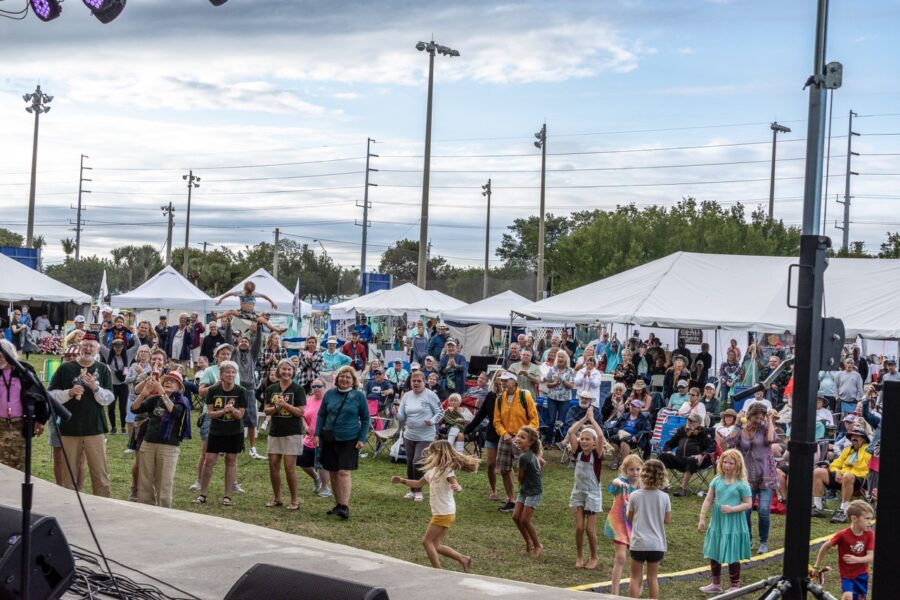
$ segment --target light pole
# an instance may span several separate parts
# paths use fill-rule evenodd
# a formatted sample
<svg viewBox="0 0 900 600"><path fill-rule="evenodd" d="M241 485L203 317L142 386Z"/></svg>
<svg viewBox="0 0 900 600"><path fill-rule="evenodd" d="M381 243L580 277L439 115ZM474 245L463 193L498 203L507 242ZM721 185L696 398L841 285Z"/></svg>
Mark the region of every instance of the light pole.
<svg viewBox="0 0 900 600"><path fill-rule="evenodd" d="M488 298L488 292L489 260L490 217L491 197L491 179L489 179L487 183L481 187L484 191L481 194L487 198L487 220L486 229L485 252L484 276L483 287L483 298Z"/></svg>
<svg viewBox="0 0 900 600"><path fill-rule="evenodd" d="M417 42L416 49L420 51L426 51L429 55L429 67L425 142L423 176L422 203L420 225L420 234L418 258L417 285L422 289L426 288L427 268L427 260L426 251L428 232L428 211L430 168L432 116L434 63L435 52L449 57L460 56L459 51L437 44L433 40L429 42Z"/></svg>
<svg viewBox="0 0 900 600"><path fill-rule="evenodd" d="M34 114L33 148L27 225L26 244L28 248L32 247L33 239L36 179L36 169L38 146L39 118L40 114L49 112L51 108L48 104L53 101L53 96L47 95L41 91L40 85L37 85L34 92L23 94L23 100L30 105L25 107L26 112Z"/></svg>
<svg viewBox="0 0 900 600"><path fill-rule="evenodd" d="M546 124L543 124L542 129L534 135L537 141L534 142L534 146L542 150L541 171L540 202L539 224L538 237L538 250L536 284L536 292L535 301L539 301L543 299L544 295L544 266L545 224L545 188L546 166L546 145L547 131Z"/></svg>
<svg viewBox="0 0 900 600"><path fill-rule="evenodd" d="M190 212L192 189L199 187L200 176L194 176L191 169L187 175L183 175L183 179L187 182L188 193L186 214L185 218L186 222L185 241L183 263L183 276L188 279L189 259L189 238L190 216Z"/></svg>
<svg viewBox="0 0 900 600"><path fill-rule="evenodd" d="M775 176L776 153L777 133L790 133L791 129L776 122L771 122L770 127L773 133L772 151L769 200L768 218L773 220L774 202Z"/></svg>

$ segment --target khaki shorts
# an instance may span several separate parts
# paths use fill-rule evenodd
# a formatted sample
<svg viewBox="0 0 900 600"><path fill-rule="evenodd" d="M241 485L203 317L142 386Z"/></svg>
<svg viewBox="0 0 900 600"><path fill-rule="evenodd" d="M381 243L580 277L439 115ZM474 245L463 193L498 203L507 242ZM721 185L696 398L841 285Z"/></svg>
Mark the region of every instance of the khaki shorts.
<svg viewBox="0 0 900 600"><path fill-rule="evenodd" d="M267 454L273 454L295 456L300 456L303 452L303 436L298 434L297 435L281 436L268 436L267 447Z"/></svg>

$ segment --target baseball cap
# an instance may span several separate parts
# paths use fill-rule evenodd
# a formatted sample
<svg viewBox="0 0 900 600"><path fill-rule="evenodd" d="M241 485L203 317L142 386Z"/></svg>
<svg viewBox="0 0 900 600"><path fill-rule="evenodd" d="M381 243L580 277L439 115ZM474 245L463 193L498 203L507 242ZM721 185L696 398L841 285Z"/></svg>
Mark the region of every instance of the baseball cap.
<svg viewBox="0 0 900 600"><path fill-rule="evenodd" d="M687 416L687 420L696 422L700 422L702 420L699 414L695 413L691 413Z"/></svg>
<svg viewBox="0 0 900 600"><path fill-rule="evenodd" d="M517 381L517 378L518 379L516 375L508 371L504 371L502 375L500 376L501 380L505 380L503 381L510 380Z"/></svg>
<svg viewBox="0 0 900 600"><path fill-rule="evenodd" d="M581 398L593 399L593 395L590 391L586 390L583 390L578 393L578 397Z"/></svg>
<svg viewBox="0 0 900 600"><path fill-rule="evenodd" d="M636 400L632 400L629 404L636 407L643 408L643 403L641 400L635 399Z"/></svg>
<svg viewBox="0 0 900 600"><path fill-rule="evenodd" d="M710 382L709 382L703 387L706 388L710 388L715 389L716 385Z"/></svg>
<svg viewBox="0 0 900 600"><path fill-rule="evenodd" d="M678 381L676 387L680 388L681 387L687 387L688 384L687 381L683 379Z"/></svg>
<svg viewBox="0 0 900 600"><path fill-rule="evenodd" d="M84 323L85 321L85 317L82 315L78 315L74 317L73 321L76 323Z"/></svg>

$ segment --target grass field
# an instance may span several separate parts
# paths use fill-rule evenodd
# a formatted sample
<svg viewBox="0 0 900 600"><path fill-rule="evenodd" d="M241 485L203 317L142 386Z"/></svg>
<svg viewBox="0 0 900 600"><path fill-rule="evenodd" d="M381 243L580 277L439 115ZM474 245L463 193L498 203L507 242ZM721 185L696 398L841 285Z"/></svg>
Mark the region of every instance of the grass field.
<svg viewBox="0 0 900 600"><path fill-rule="evenodd" d="M324 514L333 505L330 499L323 499L311 494L311 480L299 471L300 509L292 513L282 508L268 509L263 504L272 497L266 461L252 460L245 452L238 460L238 479L247 492L244 496L232 496L235 506L228 508L221 506L224 466L220 460L210 486L208 505L192 505L195 494L187 489L195 479L200 440L191 440L183 444L176 479L175 509L210 514L381 553L427 566L420 541L430 515L428 502L416 503L402 499L405 488L387 483L392 474L404 474L406 466L393 464L385 457L361 459L360 469L353 474L352 518L345 523ZM488 487L485 472L459 474L463 492L457 495L457 521L448 536L448 544L474 557L473 569L475 573L563 587L608 581L613 561L613 544L602 535L602 517L598 520L600 565L596 571L574 569L575 556L573 519L567 505L572 483L572 470L559 464L557 451L551 449L544 472L544 498L533 520L546 550L539 561L523 555L524 544L509 515L497 512L498 503L487 500ZM669 549L660 571L667 573L703 566L703 537L695 528L702 498L695 497L673 498L674 522L667 530ZM123 500L129 497L132 455L124 455L126 436L110 435L107 449L112 495ZM704 579L666 583L662 588L662 597L684 599L706 597L696 589L708 581ZM46 438L36 440L35 475L52 481L52 468ZM785 517L773 515L769 545L771 550L784 547ZM747 583L780 572L780 560L751 570L745 568L743 580ZM813 519L813 538L830 534L840 528L820 519ZM839 595L839 581L836 575L829 579L828 590ZM264 435L256 447L264 454L266 444ZM604 483L615 475L604 468ZM31 362L40 368L42 358L33 356ZM605 509L611 504L608 497L603 499ZM834 552L828 562L835 567Z"/></svg>

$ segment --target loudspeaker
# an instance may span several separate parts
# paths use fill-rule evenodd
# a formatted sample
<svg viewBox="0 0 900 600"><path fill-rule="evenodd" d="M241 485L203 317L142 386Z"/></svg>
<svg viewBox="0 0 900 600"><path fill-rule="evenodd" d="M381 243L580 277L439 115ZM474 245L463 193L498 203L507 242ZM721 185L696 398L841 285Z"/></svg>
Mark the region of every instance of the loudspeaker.
<svg viewBox="0 0 900 600"><path fill-rule="evenodd" d="M75 576L75 566L73 556L63 532L54 518L38 514L31 513L31 556L30 560L31 576L30 600L54 600L62 596L71 584ZM21 547L22 511L17 508L0 505L0 600L22 597L21 567L22 553Z"/></svg>
<svg viewBox="0 0 900 600"><path fill-rule="evenodd" d="M229 591L224 600L284 600L301 598L311 600L390 600L387 592L383 589L345 580L272 565L259 563L250 568L234 585Z"/></svg>

